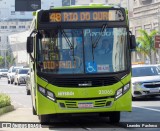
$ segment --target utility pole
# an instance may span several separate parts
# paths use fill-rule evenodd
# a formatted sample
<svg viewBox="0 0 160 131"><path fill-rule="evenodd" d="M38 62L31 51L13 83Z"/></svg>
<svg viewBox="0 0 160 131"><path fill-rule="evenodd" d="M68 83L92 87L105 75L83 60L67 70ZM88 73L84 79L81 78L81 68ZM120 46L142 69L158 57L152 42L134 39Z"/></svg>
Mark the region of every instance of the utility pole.
<svg viewBox="0 0 160 131"><path fill-rule="evenodd" d="M158 7L158 16L157 14L158 18L158 32L160 35L160 4Z"/></svg>
<svg viewBox="0 0 160 131"><path fill-rule="evenodd" d="M129 0L127 0L127 8L129 12Z"/></svg>

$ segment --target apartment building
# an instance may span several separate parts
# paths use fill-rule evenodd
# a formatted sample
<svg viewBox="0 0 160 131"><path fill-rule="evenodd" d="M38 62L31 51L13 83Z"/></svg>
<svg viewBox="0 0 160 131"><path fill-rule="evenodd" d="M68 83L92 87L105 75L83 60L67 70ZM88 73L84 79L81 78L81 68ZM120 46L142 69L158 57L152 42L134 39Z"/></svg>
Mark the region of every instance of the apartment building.
<svg viewBox="0 0 160 131"><path fill-rule="evenodd" d="M138 31L140 29L142 29L147 30L148 34L151 30L156 30L160 31L160 0L134 0L133 3L133 9L132 16L128 19L130 19L130 29L137 38L140 35ZM135 62L141 61L147 63L149 63L150 62L149 57L145 57L143 54L139 54L136 52L134 52L132 56L132 61ZM160 56L160 52L158 48L156 52L157 53L152 52L152 63L158 63L160 62L159 58Z"/></svg>

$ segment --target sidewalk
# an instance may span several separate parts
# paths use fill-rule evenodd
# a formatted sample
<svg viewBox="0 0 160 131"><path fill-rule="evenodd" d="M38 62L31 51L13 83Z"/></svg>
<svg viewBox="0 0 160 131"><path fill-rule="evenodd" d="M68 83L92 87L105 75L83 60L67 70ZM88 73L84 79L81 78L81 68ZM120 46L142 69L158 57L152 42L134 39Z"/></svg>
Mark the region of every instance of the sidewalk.
<svg viewBox="0 0 160 131"><path fill-rule="evenodd" d="M18 108L13 111L6 113L0 116L0 128L1 126L0 130L5 131L33 131L31 130L35 131L39 130L40 131L47 131L50 129L46 128L35 128L33 127L29 128L31 127L25 128L18 127L16 126L31 125L27 123L34 123L32 124L37 123L34 125L40 125L39 122L39 120L37 116L32 114L32 109L30 108ZM11 127L13 128L6 127L3 126L7 124L9 124L10 127ZM20 122L21 123L16 123L16 122ZM12 122L12 126L11 124Z"/></svg>
<svg viewBox="0 0 160 131"><path fill-rule="evenodd" d="M30 108L19 108L15 109L15 110L4 114L0 116L0 122L39 122L39 120L37 116L32 114L32 109Z"/></svg>

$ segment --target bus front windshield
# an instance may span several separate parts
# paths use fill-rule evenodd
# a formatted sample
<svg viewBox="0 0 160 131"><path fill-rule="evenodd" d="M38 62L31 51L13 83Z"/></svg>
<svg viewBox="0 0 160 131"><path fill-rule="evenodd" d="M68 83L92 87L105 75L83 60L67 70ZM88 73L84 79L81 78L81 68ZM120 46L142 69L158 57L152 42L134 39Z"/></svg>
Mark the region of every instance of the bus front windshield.
<svg viewBox="0 0 160 131"><path fill-rule="evenodd" d="M40 30L39 33L41 37L38 39L37 46L36 58L37 64L37 70L44 73L61 74L80 74L103 73L110 73L127 70L129 61L126 57L129 57L127 42L127 28L91 28L89 29L69 29L47 30Z"/></svg>

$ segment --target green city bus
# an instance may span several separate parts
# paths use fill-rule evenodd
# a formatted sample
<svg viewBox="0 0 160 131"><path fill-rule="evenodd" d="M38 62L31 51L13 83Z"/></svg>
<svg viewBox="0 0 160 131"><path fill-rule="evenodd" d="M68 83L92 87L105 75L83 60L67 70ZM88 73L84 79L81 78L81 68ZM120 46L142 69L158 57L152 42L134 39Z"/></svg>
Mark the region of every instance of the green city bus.
<svg viewBox="0 0 160 131"><path fill-rule="evenodd" d="M120 121L120 111L132 111L131 85L131 52L135 47L135 37L129 30L129 23L126 10L120 7L111 5L95 4L85 6L75 6L57 7L47 10L40 10L33 12L34 18L32 22L30 35L27 39L27 51L30 57L31 94L33 107L33 114L39 116L41 122L48 122L56 115L66 115L81 114L96 113L100 115L109 117L110 122L116 123Z"/></svg>

